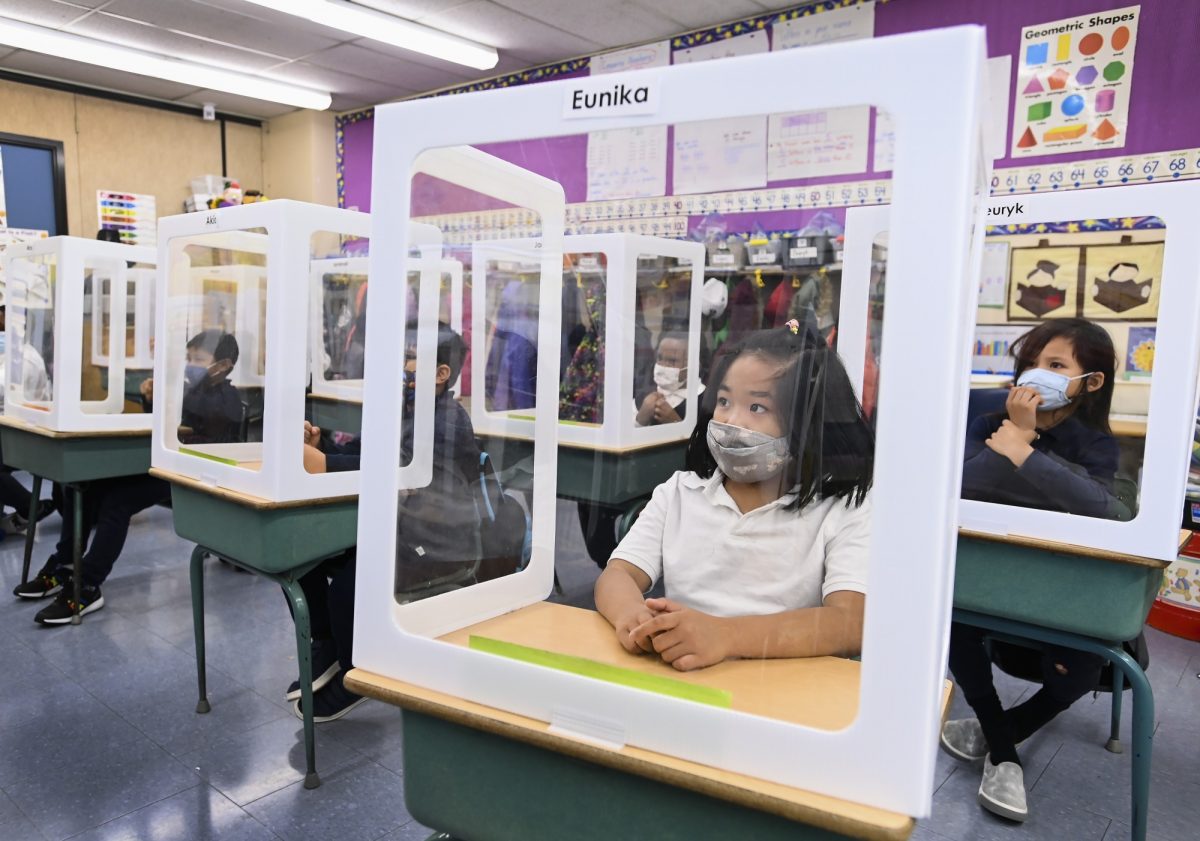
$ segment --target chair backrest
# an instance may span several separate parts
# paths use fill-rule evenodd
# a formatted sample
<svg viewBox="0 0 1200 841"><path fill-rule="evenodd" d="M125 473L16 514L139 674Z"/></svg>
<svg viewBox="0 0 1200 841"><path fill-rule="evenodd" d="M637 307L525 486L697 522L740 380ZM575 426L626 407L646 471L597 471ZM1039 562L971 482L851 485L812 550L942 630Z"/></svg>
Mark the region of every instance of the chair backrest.
<svg viewBox="0 0 1200 841"><path fill-rule="evenodd" d="M978 417L988 414L1003 412L1009 391L1005 388L997 388L975 389L969 389L967 419L967 429Z"/></svg>

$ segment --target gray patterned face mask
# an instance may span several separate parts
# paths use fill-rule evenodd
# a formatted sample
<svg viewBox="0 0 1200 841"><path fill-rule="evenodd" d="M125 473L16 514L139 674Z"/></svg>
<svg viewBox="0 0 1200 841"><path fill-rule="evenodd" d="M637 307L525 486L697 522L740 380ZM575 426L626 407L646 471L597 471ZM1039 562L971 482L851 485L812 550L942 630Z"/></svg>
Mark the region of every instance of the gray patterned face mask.
<svg viewBox="0 0 1200 841"><path fill-rule="evenodd" d="M751 483L763 482L779 474L788 462L788 443L785 437L775 438L763 433L732 425L710 420L707 432L707 444L719 468L724 475L738 482Z"/></svg>

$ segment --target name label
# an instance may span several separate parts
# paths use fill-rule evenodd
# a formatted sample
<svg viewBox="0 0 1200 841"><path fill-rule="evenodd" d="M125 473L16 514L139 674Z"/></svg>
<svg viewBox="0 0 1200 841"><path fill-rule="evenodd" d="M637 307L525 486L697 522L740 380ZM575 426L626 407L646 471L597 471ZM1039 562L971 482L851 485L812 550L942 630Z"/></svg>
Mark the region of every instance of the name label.
<svg viewBox="0 0 1200 841"><path fill-rule="evenodd" d="M652 80L631 83L606 81L602 76L593 80L583 80L566 87L563 106L563 117L568 119L650 114L656 113L659 106L659 86Z"/></svg>
<svg viewBox="0 0 1200 841"><path fill-rule="evenodd" d="M1010 218L1024 213L1023 202L1014 202L1014 203L987 208L987 217L997 217Z"/></svg>

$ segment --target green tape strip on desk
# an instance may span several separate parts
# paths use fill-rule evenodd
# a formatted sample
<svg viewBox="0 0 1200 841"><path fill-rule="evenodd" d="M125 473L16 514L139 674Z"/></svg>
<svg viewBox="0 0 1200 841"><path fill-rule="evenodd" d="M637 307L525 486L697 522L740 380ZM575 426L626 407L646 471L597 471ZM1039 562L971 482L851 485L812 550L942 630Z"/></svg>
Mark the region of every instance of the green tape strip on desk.
<svg viewBox="0 0 1200 841"><path fill-rule="evenodd" d="M179 453L189 455L232 466L239 466L239 462L236 460L207 453L181 446L177 449Z"/></svg>
<svg viewBox="0 0 1200 841"><path fill-rule="evenodd" d="M731 708L733 695L727 691L616 666L585 658L548 651L472 634L469 638L469 647L476 650L570 673L722 708Z"/></svg>

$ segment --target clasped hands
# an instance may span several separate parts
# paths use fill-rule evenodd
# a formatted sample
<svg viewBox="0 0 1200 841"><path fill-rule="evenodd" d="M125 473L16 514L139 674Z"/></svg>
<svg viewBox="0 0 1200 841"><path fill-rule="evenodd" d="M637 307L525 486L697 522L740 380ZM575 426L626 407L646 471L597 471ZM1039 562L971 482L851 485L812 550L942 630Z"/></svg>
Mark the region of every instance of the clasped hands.
<svg viewBox="0 0 1200 841"><path fill-rule="evenodd" d="M625 649L634 654L644 653L656 654L664 661L680 671L686 671L701 668L721 662L730 656L730 620L710 615L665 598L651 598L645 600L643 605L616 624L615 629L618 640Z"/></svg>

